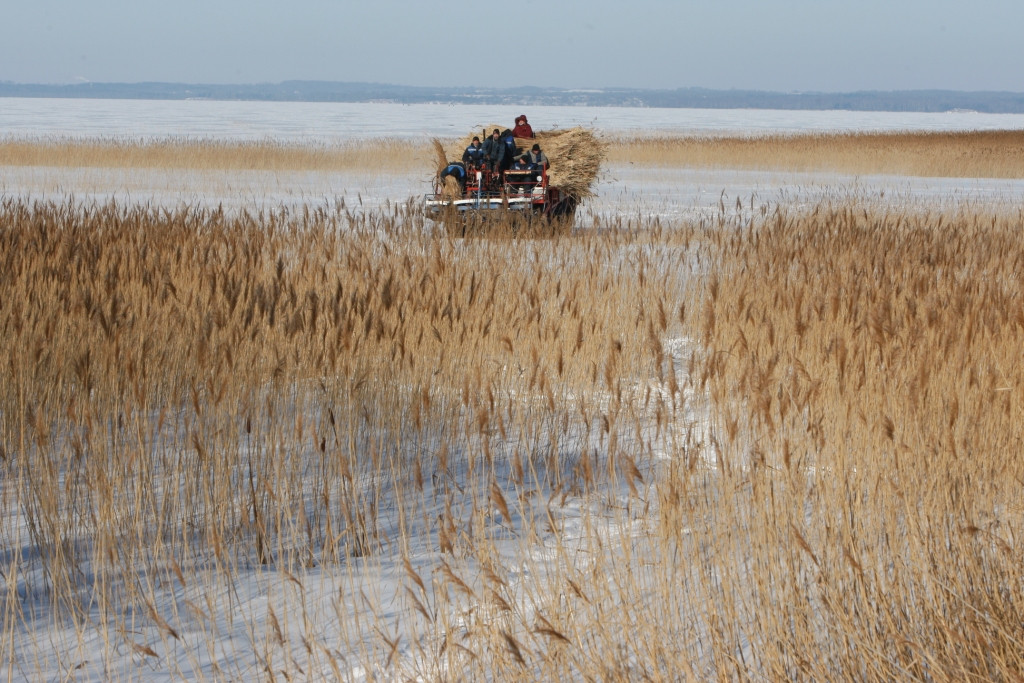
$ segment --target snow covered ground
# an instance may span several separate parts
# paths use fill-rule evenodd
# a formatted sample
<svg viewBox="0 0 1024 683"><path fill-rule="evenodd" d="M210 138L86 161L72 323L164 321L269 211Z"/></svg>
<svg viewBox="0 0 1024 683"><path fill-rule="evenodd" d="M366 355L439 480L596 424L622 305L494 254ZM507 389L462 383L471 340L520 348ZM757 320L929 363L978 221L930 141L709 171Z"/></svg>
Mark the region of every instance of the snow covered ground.
<svg viewBox="0 0 1024 683"><path fill-rule="evenodd" d="M404 662L405 672L426 679L446 676L429 655L442 645L441 628L430 639L397 622L398 613L409 610L410 594L429 610L442 582L453 580L437 571L447 560L425 533L400 552L381 553L339 566L324 562L286 568L243 563L233 567L230 582L213 569L186 582L172 578L151 590L160 598L152 610L174 626L173 632L148 615L138 615L138 628L129 634L109 632L94 605L83 629L54 630L44 601L31 607L37 620L26 620L0 660L3 675L60 680L146 679L164 680L262 677L270 669L304 681L335 677L359 680L389 675L363 666L382 640L395 643L392 654ZM301 143L396 136L411 138L462 135L468 124L512 119L522 111L513 108L428 105L0 99L0 132L15 138L198 139L270 139ZM396 173L213 172L4 167L0 169L0 195L42 199L115 200L164 206L221 204L234 209L345 202L347 206L370 211L390 203L403 203L428 191L430 178L420 168ZM635 215L675 217L716 210L720 204L750 206L768 202L809 203L856 194L873 200L897 202L968 200L1019 202L1024 195L1024 181L929 179L653 168L612 165L601 176L596 196L581 211L583 224L597 216ZM535 107L526 112L539 128L587 125L607 133L666 131L673 133L807 131L1024 129L1024 116L966 113L928 114L559 108ZM610 554L624 536L635 552L643 552L643 519L630 512L631 495L644 500L647 493L612 490L600 506L566 498L558 510L559 544L553 543L554 529L540 532L539 542L527 543L531 516L542 519L545 499L560 492L543 490L538 483L537 498L507 519L498 512L480 521L500 556L495 564L511 569L500 579L502 594L530 605L530 573L565 571L560 553L592 532L604 539ZM446 625L469 629L481 616L468 596L486 587L486 567L473 564L460 623ZM17 512L6 511L4 538L28 540ZM686 430L701 419L698 403L674 416L674 429ZM423 519L433 519L442 513L430 484L421 496ZM681 367L687 340L671 339L664 342ZM292 661L267 662L258 654L276 649L291 653ZM366 652L336 650L329 643L366 641ZM383 528L394 523L394 510L380 510ZM16 594L25 577L3 576ZM671 443L676 435L663 432L658 443ZM280 648L267 645L268 633L274 634ZM394 632L377 631L392 618ZM516 618L532 624L533 615L521 614ZM652 388L637 387L636 400ZM497 477L506 483L510 472L502 470ZM577 436L582 447L589 436Z"/></svg>

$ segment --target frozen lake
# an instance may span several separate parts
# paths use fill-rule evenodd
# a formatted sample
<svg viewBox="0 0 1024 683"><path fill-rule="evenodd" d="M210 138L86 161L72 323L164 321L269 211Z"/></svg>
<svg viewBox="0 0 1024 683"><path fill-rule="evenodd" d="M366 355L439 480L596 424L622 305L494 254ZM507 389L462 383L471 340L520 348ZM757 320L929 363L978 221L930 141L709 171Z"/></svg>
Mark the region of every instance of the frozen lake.
<svg viewBox="0 0 1024 683"><path fill-rule="evenodd" d="M886 112L594 107L568 107L361 103L258 102L187 100L181 101L0 98L0 137L95 137L113 139L141 139L175 137L251 140L269 139L293 142L326 142L386 137L409 138L460 137L477 126L506 122L511 128L516 116L525 112L536 129L548 129L583 125L604 133L673 133L677 134L793 132L810 131L969 130L1024 129L1024 114L985 114L974 112L926 113Z"/></svg>

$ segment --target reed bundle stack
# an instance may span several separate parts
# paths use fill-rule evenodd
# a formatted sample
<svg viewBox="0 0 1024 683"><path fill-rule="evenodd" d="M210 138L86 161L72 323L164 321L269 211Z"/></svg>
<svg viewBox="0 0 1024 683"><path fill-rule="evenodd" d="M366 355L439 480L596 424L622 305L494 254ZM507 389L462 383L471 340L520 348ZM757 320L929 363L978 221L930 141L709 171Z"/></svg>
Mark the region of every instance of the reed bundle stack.
<svg viewBox="0 0 1024 683"><path fill-rule="evenodd" d="M575 127L570 129L542 132L537 132L534 139L517 139L517 146L526 151L535 143L539 144L551 163L549 174L551 184L579 200L593 195L592 188L606 152L604 143L600 142L591 131L581 127Z"/></svg>

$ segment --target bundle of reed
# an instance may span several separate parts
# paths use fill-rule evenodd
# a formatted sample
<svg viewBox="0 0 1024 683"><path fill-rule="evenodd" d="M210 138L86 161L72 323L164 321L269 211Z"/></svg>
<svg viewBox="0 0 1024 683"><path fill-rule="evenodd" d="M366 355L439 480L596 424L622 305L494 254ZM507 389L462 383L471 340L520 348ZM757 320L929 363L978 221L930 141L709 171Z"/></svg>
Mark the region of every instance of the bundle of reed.
<svg viewBox="0 0 1024 683"><path fill-rule="evenodd" d="M458 199L462 197L462 189L455 177L451 176L444 177L443 185L441 189L441 197L444 199Z"/></svg>
<svg viewBox="0 0 1024 683"><path fill-rule="evenodd" d="M437 165L436 173L439 177L440 174L448 164L446 153L442 144L437 138L432 138L432 143L434 148Z"/></svg>
<svg viewBox="0 0 1024 683"><path fill-rule="evenodd" d="M550 183L578 200L593 195L592 189L606 151L605 146L591 131L581 127L566 130L538 133L530 145L536 142L548 157L551 165L549 171Z"/></svg>

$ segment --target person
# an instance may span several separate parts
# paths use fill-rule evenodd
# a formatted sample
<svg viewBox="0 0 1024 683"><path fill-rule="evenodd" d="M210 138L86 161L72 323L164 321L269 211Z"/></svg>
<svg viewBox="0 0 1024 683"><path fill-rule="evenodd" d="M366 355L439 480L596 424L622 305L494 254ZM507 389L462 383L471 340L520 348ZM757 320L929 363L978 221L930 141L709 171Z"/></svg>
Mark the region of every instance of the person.
<svg viewBox="0 0 1024 683"><path fill-rule="evenodd" d="M459 162L451 162L440 172L439 177L443 187L446 177L452 177L457 181L460 192L464 191L467 177L467 172L463 163Z"/></svg>
<svg viewBox="0 0 1024 683"><path fill-rule="evenodd" d="M529 152L524 153L524 156L528 156L530 161L534 166L534 168L542 168L546 170L550 167L550 162L538 144L535 143Z"/></svg>
<svg viewBox="0 0 1024 683"><path fill-rule="evenodd" d="M531 171L536 170L537 166L530 157L530 152L524 152L516 157L516 163L512 168L518 171Z"/></svg>
<svg viewBox="0 0 1024 683"><path fill-rule="evenodd" d="M503 162L501 166L502 171L510 169L519 153L519 149L516 144L512 130L508 129L501 132L500 138L505 147Z"/></svg>
<svg viewBox="0 0 1024 683"><path fill-rule="evenodd" d="M501 135L499 129L494 129L492 135L482 145L483 160L490 171L494 172L502 170L502 166L505 160L505 146L501 139Z"/></svg>
<svg viewBox="0 0 1024 683"><path fill-rule="evenodd" d="M484 152L480 140L478 136L474 136L471 143L466 149L462 157L462 162L466 164L467 168L474 169L482 167L484 160Z"/></svg>
<svg viewBox="0 0 1024 683"><path fill-rule="evenodd" d="M521 115L515 119L515 126L513 130L513 135L518 138L534 138L534 133L532 128L528 122L526 115Z"/></svg>
<svg viewBox="0 0 1024 683"><path fill-rule="evenodd" d="M509 180L510 185L520 194L531 192L536 183L533 172L538 168L532 161L529 152L525 152L517 157L512 169L515 173L515 180ZM512 178L510 174L507 178Z"/></svg>

